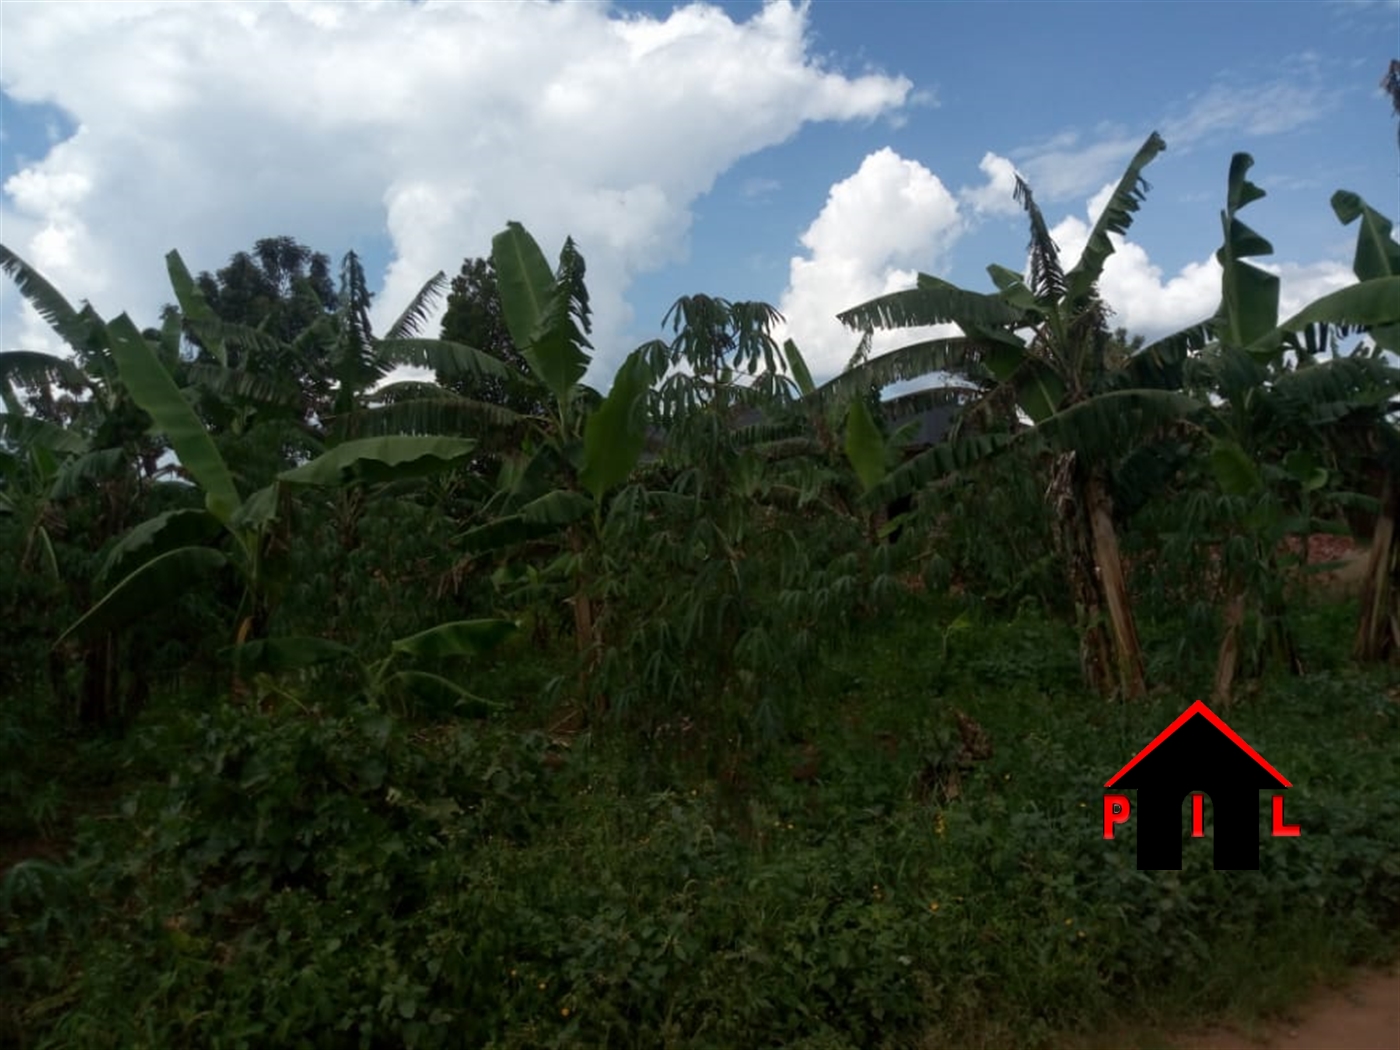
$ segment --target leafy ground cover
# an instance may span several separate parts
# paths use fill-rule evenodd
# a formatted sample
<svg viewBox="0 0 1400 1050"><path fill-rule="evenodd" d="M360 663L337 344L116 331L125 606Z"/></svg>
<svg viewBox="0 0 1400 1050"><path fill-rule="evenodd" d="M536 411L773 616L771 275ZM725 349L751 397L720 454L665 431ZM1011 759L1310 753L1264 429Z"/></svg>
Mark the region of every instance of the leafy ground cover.
<svg viewBox="0 0 1400 1050"><path fill-rule="evenodd" d="M1228 712L1230 724L1293 780L1288 814L1306 830L1300 839L1264 839L1261 872L1213 872L1208 841L1187 843L1183 872L1137 872L1131 835L1109 844L1101 836L1102 781L1184 707L1189 697L1162 691L1143 704L1108 704L1083 694L1072 633L1030 614L998 626L926 598L910 598L893 620L824 655L809 709L786 737L707 769L683 726L641 741L622 733L545 735L529 675L504 666L497 682L521 690L514 719L489 723L397 719L365 703L200 704L195 697L151 708L123 744L89 745L58 762L99 782L53 804L78 810L72 856L19 862L3 878L5 1036L23 1046L1039 1046L1131 1017L1152 1021L1281 1009L1306 985L1346 964L1385 959L1400 925L1400 715L1395 672L1322 667L1304 679L1269 678ZM1314 614L1305 635L1319 654L1345 641L1346 611Z"/></svg>

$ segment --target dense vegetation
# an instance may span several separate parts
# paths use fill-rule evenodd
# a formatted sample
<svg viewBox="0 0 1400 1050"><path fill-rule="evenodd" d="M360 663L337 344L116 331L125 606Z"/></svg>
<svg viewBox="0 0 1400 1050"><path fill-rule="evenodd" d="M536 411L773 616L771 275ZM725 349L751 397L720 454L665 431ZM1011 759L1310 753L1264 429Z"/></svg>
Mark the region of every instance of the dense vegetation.
<svg viewBox="0 0 1400 1050"><path fill-rule="evenodd" d="M378 334L363 271L280 236L198 278L171 252L172 304L152 329L76 307L3 246L0 264L72 352L0 352L0 547L16 569L0 580L0 1037L21 1046L1028 1046L1125 1019L1280 1006L1306 980L1391 951L1400 921L1400 613L1395 540L1400 251L1387 219L1344 190L1331 206L1358 233L1354 284L1280 319L1278 278L1251 262L1271 249L1239 216L1260 195L1240 154L1227 173L1218 313L1150 345L1114 329L1096 286L1105 261L1146 197L1142 171L1166 145L1154 134L1132 161L1074 265L1060 259L1028 185L1017 184L1032 230L1028 267L990 267L992 294L933 278L840 314L856 334L954 321L962 334L872 357L867 337L846 372L819 386L765 304L686 296L665 318L673 338L636 348L600 392L584 382L593 354L584 253L568 241L554 264L514 222L451 283L440 273ZM1297 784L1287 804L1304 837L1265 841L1261 872L1212 872L1208 843L1188 843L1184 872L1137 872L1131 835L1102 840L1102 782L1188 704L1208 692L1239 732ZM1309 536L1353 536L1368 552L1357 595L1317 586ZM910 441L932 413L953 422L932 444ZM881 399L892 383L928 377L919 393ZM423 331L449 291L438 337Z"/></svg>

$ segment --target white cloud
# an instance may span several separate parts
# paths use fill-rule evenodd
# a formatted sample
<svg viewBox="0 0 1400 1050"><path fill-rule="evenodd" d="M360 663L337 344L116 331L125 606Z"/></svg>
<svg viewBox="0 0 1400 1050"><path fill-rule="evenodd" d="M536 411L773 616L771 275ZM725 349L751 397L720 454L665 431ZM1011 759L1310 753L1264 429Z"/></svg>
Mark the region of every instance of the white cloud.
<svg viewBox="0 0 1400 1050"><path fill-rule="evenodd" d="M525 223L551 257L571 233L588 259L602 371L629 348L615 345L630 320L624 297L631 277L683 255L692 202L739 158L792 137L806 122L886 116L908 101L912 85L902 77L844 76L828 70L807 46L807 6L775 1L740 23L717 7L695 4L666 13L617 15L596 4L314 3L221 5L159 3L3 5L6 92L16 100L54 104L72 116L80 131L5 183L4 242L37 265L73 300L89 297L104 316L126 309L146 323L170 296L162 256L176 246L193 269L212 269L260 236L288 233L322 250L342 252L350 241L386 232L394 249L380 301L383 320L393 316L428 276L488 250L490 237L512 219ZM14 321L16 296L9 286L0 291L0 319Z"/></svg>
<svg viewBox="0 0 1400 1050"><path fill-rule="evenodd" d="M1148 137L1148 131L1140 135L1127 135L1112 129L1098 141L1082 144L1077 132L1064 132L1044 142L1016 152L1028 183L1035 193L1038 204L1081 197L1108 178L1116 178Z"/></svg>
<svg viewBox="0 0 1400 1050"><path fill-rule="evenodd" d="M1103 212L1116 191L1117 182L1111 182L1104 185L1099 192L1092 196L1089 200L1086 208L1090 227L1098 222Z"/></svg>
<svg viewBox="0 0 1400 1050"><path fill-rule="evenodd" d="M1162 133L1167 142L1178 149L1187 149L1202 141L1224 135L1264 136L1289 132L1319 119L1333 107L1335 100L1306 69L1300 69L1297 78L1252 85L1217 83L1191 98L1184 112L1164 122ZM1300 65L1306 67L1305 56L1300 56Z"/></svg>
<svg viewBox="0 0 1400 1050"><path fill-rule="evenodd" d="M918 271L935 272L963 228L957 201L940 180L924 166L885 148L867 156L856 173L832 186L822 211L800 238L808 254L791 258L788 284L779 305L788 322L783 336L793 337L814 375L824 380L844 368L860 338L836 320L835 313L879 295L911 286ZM876 333L876 353L928 335L912 329L895 333Z"/></svg>
<svg viewBox="0 0 1400 1050"><path fill-rule="evenodd" d="M979 168L987 177L987 181L979 187L964 187L958 192L959 199L970 207L978 214L988 214L1005 216L1019 214L1022 209L1014 198L1017 172L1014 164L1008 159L988 151L979 164Z"/></svg>
<svg viewBox="0 0 1400 1050"><path fill-rule="evenodd" d="M1325 260L1307 264L1292 263L1272 264L1259 260L1255 260L1262 268L1279 275L1281 284L1279 313L1281 321L1300 311L1310 303L1322 296L1356 283L1357 279L1348 264L1333 260Z"/></svg>
<svg viewBox="0 0 1400 1050"><path fill-rule="evenodd" d="M1221 300L1221 269L1212 252L1201 260L1189 262L1169 278L1141 245L1116 235L1110 235L1116 251L1106 261L1099 286L1103 299L1115 312L1112 324L1154 340L1214 315ZM1332 259L1303 264L1294 262L1276 263L1257 258L1251 262L1281 277L1279 320L1285 319L1318 297L1356 282L1348 265ZM1080 258L1092 226L1113 192L1110 185L1092 198L1087 207L1088 221L1069 215L1050 230L1067 268Z"/></svg>
<svg viewBox="0 0 1400 1050"><path fill-rule="evenodd" d="M1012 178L1010 164L994 153L986 153L980 167L989 179L982 187L962 189L955 200L934 172L886 148L867 156L857 172L832 186L823 210L800 238L806 254L791 259L789 282L779 304L788 321L780 336L794 337L820 382L843 369L860 339L836 320L835 313L877 296L913 286L918 271L937 273L948 268L950 249L968 229L959 201L973 214L996 207L990 188ZM1138 243L1113 234L1114 253L1107 259L1098 287L1114 314L1111 323L1153 340L1214 316L1221 298L1221 270L1213 251L1168 275ZM1281 277L1280 319L1287 318L1318 297L1355 282L1347 262L1327 258L1309 263L1252 261ZM1079 260L1092 228L1116 189L1117 181L1106 183L1086 200L1083 215L1067 215L1049 230L1067 269ZM958 334L952 325L876 334L874 354L921 339ZM902 392L917 384L901 384L886 393ZM1351 247L1343 242L1338 252L1349 257Z"/></svg>
<svg viewBox="0 0 1400 1050"><path fill-rule="evenodd" d="M1234 136L1262 137L1287 133L1320 120L1337 107L1340 94L1329 88L1316 56L1307 53L1289 58L1290 77L1249 82L1238 76L1224 78L1180 102L1157 123L1169 150L1185 153L1203 143ZM1134 129L1131 133L1118 125L1105 125L1088 136L1073 128L1011 152L1040 203L1078 199L1106 179L1116 179L1147 138L1151 128ZM988 163L995 155L989 153L981 168L991 176ZM977 193L990 193L996 184L994 180Z"/></svg>
<svg viewBox="0 0 1400 1050"><path fill-rule="evenodd" d="M1106 261L1099 287L1104 300L1115 312L1110 324L1124 326L1131 332L1151 339L1168 334L1211 316L1220 303L1220 269L1212 254L1202 261L1189 263L1173 276L1165 278L1161 268L1150 260L1147 252L1138 244L1113 235L1115 251ZM1096 221L1112 192L1112 186L1094 196L1086 209L1090 222L1071 214L1051 228L1051 236L1059 247L1063 264L1067 269L1077 262L1088 240L1092 221Z"/></svg>
<svg viewBox="0 0 1400 1050"><path fill-rule="evenodd" d="M753 177L745 180L740 189L742 197L748 200L761 200L769 197L782 187L781 181L773 178Z"/></svg>

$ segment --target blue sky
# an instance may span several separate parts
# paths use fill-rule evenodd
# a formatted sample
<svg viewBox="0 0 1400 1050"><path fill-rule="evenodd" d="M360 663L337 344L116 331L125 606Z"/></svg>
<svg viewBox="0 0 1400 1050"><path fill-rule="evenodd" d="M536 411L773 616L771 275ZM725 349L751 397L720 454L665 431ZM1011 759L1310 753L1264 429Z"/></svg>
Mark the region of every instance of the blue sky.
<svg viewBox="0 0 1400 1050"><path fill-rule="evenodd" d="M1255 155L1254 178L1270 192L1247 216L1274 243L1288 305L1346 283L1352 237L1327 206L1334 189L1353 189L1392 217L1400 217L1400 162L1395 119L1377 83L1400 48L1400 3L907 3L819 0L810 4L240 4L0 4L0 84L3 88L0 240L43 269L71 297L148 322L168 295L162 254L176 246L194 269L214 268L259 237L287 233L337 257L350 247L365 255L390 317L429 274L489 250L489 236L509 219L524 220L552 255L571 232L588 258L597 313L598 381L655 326L677 295L699 292L774 302L819 374L837 370L855 341L831 316L924 270L981 289L987 263L1020 266L1027 228L1007 189L1013 168L1026 176L1068 256L1082 243L1093 201L1154 129L1169 147L1146 171L1153 191L1104 280L1105 294L1127 327L1155 336L1210 314L1219 291L1212 265L1229 156L1239 149ZM0 294L0 346L41 346L43 334L8 286Z"/></svg>

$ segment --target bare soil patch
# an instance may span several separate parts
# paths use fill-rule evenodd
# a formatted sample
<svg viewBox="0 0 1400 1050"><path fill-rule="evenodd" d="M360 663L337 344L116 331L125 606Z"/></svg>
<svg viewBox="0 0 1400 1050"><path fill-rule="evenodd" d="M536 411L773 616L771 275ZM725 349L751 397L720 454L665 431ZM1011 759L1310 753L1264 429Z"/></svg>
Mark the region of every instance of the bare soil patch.
<svg viewBox="0 0 1400 1050"><path fill-rule="evenodd" d="M1396 1050L1400 1045L1400 972L1364 972L1347 987L1323 991L1302 1003L1288 1016L1250 1030L1212 1029L1196 1037L1175 1041L1172 1050Z"/></svg>
<svg viewBox="0 0 1400 1050"><path fill-rule="evenodd" d="M1204 1026L1183 1025L1174 1029L1128 1025L1063 1045L1074 1050L1397 1050L1400 1046L1400 974L1393 966L1386 970L1367 969L1353 971L1339 983L1321 984L1279 1014L1252 1022L1236 1021Z"/></svg>

